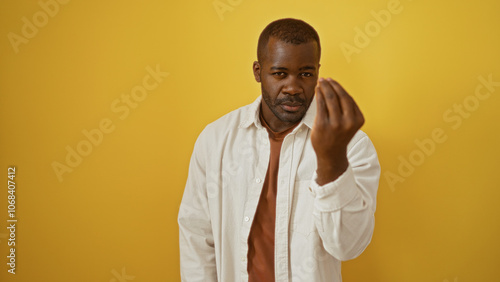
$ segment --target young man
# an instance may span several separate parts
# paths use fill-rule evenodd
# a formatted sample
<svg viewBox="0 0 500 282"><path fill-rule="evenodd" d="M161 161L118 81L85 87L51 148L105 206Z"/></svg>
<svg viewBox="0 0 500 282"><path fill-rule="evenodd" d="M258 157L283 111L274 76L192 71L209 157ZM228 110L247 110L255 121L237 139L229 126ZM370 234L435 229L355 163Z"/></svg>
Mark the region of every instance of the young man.
<svg viewBox="0 0 500 282"><path fill-rule="evenodd" d="M262 94L251 104L235 110L207 126L197 139L191 159L188 178L178 217L180 233L180 257L182 281L341 281L341 261L352 259L360 255L370 242L374 227L374 216L380 169L375 148L366 134L358 129L364 124L363 115L350 95L335 80L319 78L321 48L318 33L308 24L298 19L282 19L270 23L259 37L257 56L259 60L253 63L254 78L261 84Z"/></svg>

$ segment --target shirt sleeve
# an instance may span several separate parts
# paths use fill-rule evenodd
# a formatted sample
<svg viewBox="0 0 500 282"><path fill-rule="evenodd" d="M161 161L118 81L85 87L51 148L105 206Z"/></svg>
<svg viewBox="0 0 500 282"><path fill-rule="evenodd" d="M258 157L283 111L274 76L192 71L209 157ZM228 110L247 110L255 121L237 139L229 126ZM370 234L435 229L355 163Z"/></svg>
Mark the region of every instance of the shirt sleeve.
<svg viewBox="0 0 500 282"><path fill-rule="evenodd" d="M347 153L349 164L345 172L334 181L321 186L316 183L317 175L315 172L309 189L315 198L313 215L314 221L326 251L339 260L343 261L353 259L360 255L366 248L371 240L374 228L374 215L376 207L376 197L380 175L380 167L375 149L370 139L366 135L357 140Z"/></svg>
<svg viewBox="0 0 500 282"><path fill-rule="evenodd" d="M216 261L213 236L208 203L206 184L206 152L202 136L203 132L196 142L190 162L188 177L185 188L178 215L179 233L181 280L190 282L195 281L217 281Z"/></svg>

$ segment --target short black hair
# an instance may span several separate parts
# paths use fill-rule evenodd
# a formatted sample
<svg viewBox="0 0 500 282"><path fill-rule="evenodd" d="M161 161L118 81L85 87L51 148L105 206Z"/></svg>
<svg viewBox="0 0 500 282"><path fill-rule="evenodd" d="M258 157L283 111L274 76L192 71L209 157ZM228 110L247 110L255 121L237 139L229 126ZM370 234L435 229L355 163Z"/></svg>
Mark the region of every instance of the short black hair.
<svg viewBox="0 0 500 282"><path fill-rule="evenodd" d="M272 22L268 24L259 36L257 52L257 57L259 62L262 63L264 50L266 47L270 37L274 37L284 42L298 45L312 41L316 41L318 48L318 61L321 55L321 49L319 36L315 29L310 25L302 20L291 18L284 18Z"/></svg>

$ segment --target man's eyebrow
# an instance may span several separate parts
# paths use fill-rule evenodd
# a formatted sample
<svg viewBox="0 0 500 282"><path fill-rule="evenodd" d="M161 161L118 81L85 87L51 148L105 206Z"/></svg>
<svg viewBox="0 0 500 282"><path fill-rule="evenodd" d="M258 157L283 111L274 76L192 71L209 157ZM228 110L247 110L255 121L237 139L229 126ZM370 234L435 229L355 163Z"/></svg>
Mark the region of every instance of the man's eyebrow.
<svg viewBox="0 0 500 282"><path fill-rule="evenodd" d="M306 66L299 68L299 70L316 70L316 67L314 66Z"/></svg>
<svg viewBox="0 0 500 282"><path fill-rule="evenodd" d="M298 69L301 71L304 70L316 70L316 67L314 66L305 66ZM272 65L271 70L285 70L285 71L289 69L285 67L281 67L273 66Z"/></svg>
<svg viewBox="0 0 500 282"><path fill-rule="evenodd" d="M272 65L271 70L289 70L285 67L281 67L273 66Z"/></svg>

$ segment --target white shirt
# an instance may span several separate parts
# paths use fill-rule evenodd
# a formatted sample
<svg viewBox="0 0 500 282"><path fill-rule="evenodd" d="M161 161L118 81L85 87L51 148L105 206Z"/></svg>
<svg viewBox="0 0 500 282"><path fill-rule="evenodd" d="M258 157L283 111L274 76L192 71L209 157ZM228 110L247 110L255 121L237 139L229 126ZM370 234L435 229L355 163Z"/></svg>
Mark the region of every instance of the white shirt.
<svg viewBox="0 0 500 282"><path fill-rule="evenodd" d="M374 146L366 134L359 130L349 143L347 150L349 165L346 171L334 181L322 186L316 184L316 155L311 144L310 135L316 112L316 101L313 100L306 114L298 126L284 138L280 153L276 202L275 247L275 278L277 282L294 281L341 281L341 261L352 259L360 255L369 244L373 233L377 191L380 174L380 167ZM269 163L270 147L268 132L260 123L259 112L262 96L258 97L253 103L229 113L207 126L199 136L195 144L189 167L189 173L178 216L180 244L181 281L218 281L225 282L248 281L247 266L248 238Z"/></svg>

